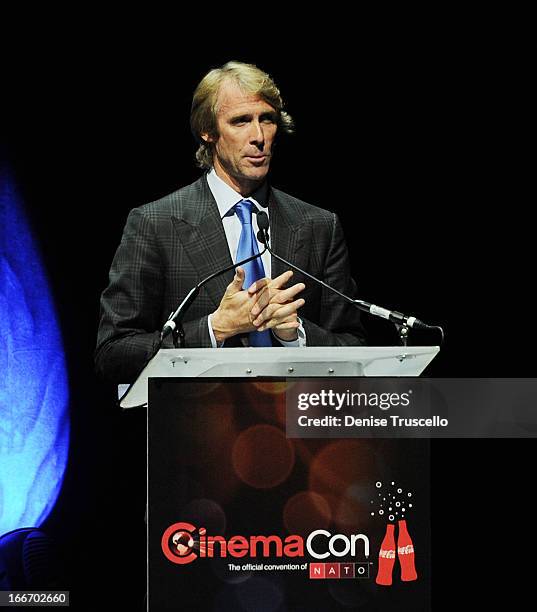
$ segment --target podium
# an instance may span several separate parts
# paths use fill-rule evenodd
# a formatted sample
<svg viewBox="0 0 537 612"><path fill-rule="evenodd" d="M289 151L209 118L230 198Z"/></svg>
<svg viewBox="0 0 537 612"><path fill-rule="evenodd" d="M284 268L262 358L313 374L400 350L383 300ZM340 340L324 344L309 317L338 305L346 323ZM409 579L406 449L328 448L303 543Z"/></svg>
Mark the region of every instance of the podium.
<svg viewBox="0 0 537 612"><path fill-rule="evenodd" d="M148 610L255 610L260 602L273 601L277 610L326 609L363 602L378 603L383 596L375 582L380 546L388 520L409 519L409 527L416 546L420 577L410 590L405 583L395 584L391 591L401 591L401 597L391 597L398 605L379 610L426 609L430 601L430 580L427 562L430 552L429 513L429 442L422 440L303 439L286 436L286 391L306 379L333 384L357 377L418 377L439 351L438 347L276 347L272 348L168 349L159 351L119 402L124 409L147 405L147 477L148 511L147 516ZM353 573L349 580L311 580L319 570ZM379 495L393 495L393 515Z"/></svg>
<svg viewBox="0 0 537 612"><path fill-rule="evenodd" d="M241 378L273 377L277 378L308 377L404 377L419 376L440 350L438 346L416 347L332 347L313 347L291 348L280 347L260 348L176 349L161 349L150 361L130 388L120 389L120 406L125 409L147 405L147 388L149 378L194 378L198 377Z"/></svg>

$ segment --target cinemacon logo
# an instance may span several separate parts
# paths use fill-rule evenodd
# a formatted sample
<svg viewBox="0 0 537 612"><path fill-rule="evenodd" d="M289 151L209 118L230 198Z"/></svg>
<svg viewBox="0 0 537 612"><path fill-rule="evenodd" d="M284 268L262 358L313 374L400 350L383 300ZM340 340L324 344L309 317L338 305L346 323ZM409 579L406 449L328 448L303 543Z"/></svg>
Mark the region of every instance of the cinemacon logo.
<svg viewBox="0 0 537 612"><path fill-rule="evenodd" d="M369 557L369 540L365 534L355 534L348 536L341 534L333 534L322 528L310 533L306 539L298 535L290 535L284 538L276 535L259 535L247 537L240 535L234 535L228 538L218 535L207 535L205 527L198 528L187 522L178 522L167 528L162 535L161 546L164 554L171 562L181 565L190 563L198 558L227 557L239 558L247 556L252 557L286 557L291 558L304 557L305 551L315 559L325 559L331 555L335 557L354 556L361 552L365 557Z"/></svg>

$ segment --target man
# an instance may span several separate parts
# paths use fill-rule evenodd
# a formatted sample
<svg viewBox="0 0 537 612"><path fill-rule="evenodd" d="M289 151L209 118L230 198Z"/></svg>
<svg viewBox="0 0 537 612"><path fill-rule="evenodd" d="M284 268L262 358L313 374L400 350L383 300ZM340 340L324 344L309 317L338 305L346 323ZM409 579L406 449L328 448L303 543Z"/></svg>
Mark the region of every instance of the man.
<svg viewBox="0 0 537 612"><path fill-rule="evenodd" d="M198 181L161 199L131 211L110 272L110 283L101 298L101 318L96 353L96 371L112 382L132 382L156 347L162 325L192 287L215 271L260 251L257 242L257 214L261 209L268 213L273 251L348 295L354 295L356 288L350 276L347 251L339 221L333 213L314 207L269 186L266 180L278 131L292 131L292 120L284 110L280 92L270 77L253 65L233 62L211 71L201 81L194 94L190 125L200 145L196 155L200 166L208 170ZM358 310L297 272L294 286L285 287L293 274L266 253L260 259L207 283L187 313L183 325L188 347L356 345L365 342Z"/></svg>

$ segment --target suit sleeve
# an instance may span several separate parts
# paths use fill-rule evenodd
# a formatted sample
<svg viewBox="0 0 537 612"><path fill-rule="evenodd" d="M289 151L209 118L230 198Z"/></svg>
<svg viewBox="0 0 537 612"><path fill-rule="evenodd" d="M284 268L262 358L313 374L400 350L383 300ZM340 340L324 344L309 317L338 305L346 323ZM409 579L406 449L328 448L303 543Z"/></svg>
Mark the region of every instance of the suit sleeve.
<svg viewBox="0 0 537 612"><path fill-rule="evenodd" d="M162 326L169 313L164 314L165 302L166 271L152 220L139 209L133 209L129 215L122 238L111 265L108 285L101 297L100 320L95 357L96 372L102 379L115 384L132 382L156 350ZM211 346L206 317L184 323L185 332L192 346ZM167 338L164 347L172 347L171 338Z"/></svg>
<svg viewBox="0 0 537 612"><path fill-rule="evenodd" d="M360 320L360 311L343 300L334 293L322 288L314 322L311 318L303 318L307 346L350 346L366 344L366 335ZM332 214L331 235L327 252L325 256L323 280L330 286L351 297L356 297L356 285L351 276L348 252L341 225L337 216Z"/></svg>

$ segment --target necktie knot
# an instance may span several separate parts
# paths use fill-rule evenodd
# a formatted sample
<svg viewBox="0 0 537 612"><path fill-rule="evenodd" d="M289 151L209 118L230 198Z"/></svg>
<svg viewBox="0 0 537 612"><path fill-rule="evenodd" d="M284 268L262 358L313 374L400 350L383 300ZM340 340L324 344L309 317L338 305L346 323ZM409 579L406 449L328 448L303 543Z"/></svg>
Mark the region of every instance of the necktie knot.
<svg viewBox="0 0 537 612"><path fill-rule="evenodd" d="M243 226L252 224L252 211L255 205L250 200L244 199L237 203L234 207L237 215Z"/></svg>

